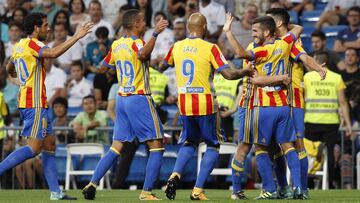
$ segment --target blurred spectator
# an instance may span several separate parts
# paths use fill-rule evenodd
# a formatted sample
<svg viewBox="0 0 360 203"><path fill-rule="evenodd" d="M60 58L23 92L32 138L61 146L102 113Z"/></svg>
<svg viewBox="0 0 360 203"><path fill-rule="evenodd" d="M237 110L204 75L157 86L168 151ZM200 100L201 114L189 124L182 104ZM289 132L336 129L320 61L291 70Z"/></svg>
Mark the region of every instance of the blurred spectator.
<svg viewBox="0 0 360 203"><path fill-rule="evenodd" d="M90 21L90 16L86 13L85 12L86 8L83 0L70 0L69 5L69 10L71 14L70 17L70 26L73 33L75 33L77 25L81 25L89 21Z"/></svg>
<svg viewBox="0 0 360 203"><path fill-rule="evenodd" d="M222 32L222 28L225 22L225 11L224 6L215 2L211 0L201 0L200 5L200 13L202 14L206 17L207 23L207 27L208 31L206 37L210 42L217 42L218 39Z"/></svg>
<svg viewBox="0 0 360 203"><path fill-rule="evenodd" d="M200 7L199 6L199 0L187 0L186 5L186 11L184 20L187 21L187 20L190 16L192 14L196 12L199 12Z"/></svg>
<svg viewBox="0 0 360 203"><path fill-rule="evenodd" d="M176 19L174 22L173 30L174 36L174 41L176 42L182 40L186 38L186 24L185 20L181 19Z"/></svg>
<svg viewBox="0 0 360 203"><path fill-rule="evenodd" d="M5 46L2 40L0 38L0 67L4 67L3 66L5 63L6 56L4 55L6 55L5 52Z"/></svg>
<svg viewBox="0 0 360 203"><path fill-rule="evenodd" d="M93 85L92 85L91 81L85 79L84 74L84 70L81 61L74 61L71 65L71 70L70 68L71 73L70 77L69 77L67 82L65 85L65 87L63 95L67 95L68 97L68 101L69 107L80 107L82 103L83 98L88 95L92 94Z"/></svg>
<svg viewBox="0 0 360 203"><path fill-rule="evenodd" d="M108 117L106 111L101 110L97 110L96 107L95 97L91 95L87 95L82 100L82 106L84 111L79 113L71 122L70 125L73 128L76 135L77 142L96 143L101 143L108 144L108 137L106 132L99 132L93 129L100 126L106 126Z"/></svg>
<svg viewBox="0 0 360 203"><path fill-rule="evenodd" d="M302 12L304 10L309 11L314 10L314 6L311 0L269 0L270 4L270 8L283 8L285 9L294 11L298 13Z"/></svg>
<svg viewBox="0 0 360 203"><path fill-rule="evenodd" d="M250 42L253 41L252 32L252 24L253 20L257 17L257 12L258 10L256 5L254 4L248 4L242 19L241 20L237 18L236 19L233 23L231 28L233 33L235 37L238 41L243 47L247 47ZM229 43L225 34L226 33L222 33L219 39L218 43L220 48L226 59L230 60L234 58L238 58L233 54L235 54L234 49L232 49Z"/></svg>
<svg viewBox="0 0 360 203"><path fill-rule="evenodd" d="M111 42L108 37L109 33L108 29L105 27L99 27L96 31L95 33L96 37L96 41L89 43L86 48L86 70L91 72L93 73L97 72L97 68L100 64L100 63L104 58L109 50L111 45Z"/></svg>
<svg viewBox="0 0 360 203"><path fill-rule="evenodd" d="M69 17L69 13L67 11L63 10L59 10L56 14L55 13L54 20L51 25L52 30L54 30L54 28L57 23L61 23L65 24L66 28L67 32L68 30L68 35L72 36L73 34L73 32L71 30Z"/></svg>
<svg viewBox="0 0 360 203"><path fill-rule="evenodd" d="M64 90L66 79L67 81L67 76L65 72L61 69L56 67L53 63L54 59L50 58L46 58L44 63L46 68L46 72L45 83L47 99L49 105L51 106L55 99L62 95Z"/></svg>
<svg viewBox="0 0 360 203"><path fill-rule="evenodd" d="M346 65L346 66L345 70L340 73L347 87L346 90L346 96L349 100L353 92L356 87L355 84L359 82L360 82L360 70L358 66L359 62L359 53L353 48L348 48L345 52L345 57L344 61Z"/></svg>
<svg viewBox="0 0 360 203"><path fill-rule="evenodd" d="M343 30L339 31L337 39L334 44L334 51L339 52L343 52L348 48L354 48L358 50L359 52L360 48L360 6L355 6L357 7L351 7L347 12L347 20L349 24L348 28L347 28Z"/></svg>
<svg viewBox="0 0 360 203"><path fill-rule="evenodd" d="M104 15L104 20L108 21L109 22L113 25L115 22L118 14L119 8L126 4L127 4L127 0L100 0L101 5L102 3L102 8Z"/></svg>
<svg viewBox="0 0 360 203"><path fill-rule="evenodd" d="M305 134L306 138L312 141L319 141L326 143L327 149L328 161L329 189L334 188L333 182L335 179L335 172L334 168L335 164L334 153L334 149L338 136L338 130L340 126L339 108L343 115L346 132L346 136L352 136L352 129L347 100L345 96L345 91L346 87L340 74L328 70L325 80L321 80L320 76L314 71L306 73L304 77L305 98L306 102L305 123ZM324 52L315 53L314 59L320 64L328 62L328 55Z"/></svg>
<svg viewBox="0 0 360 203"><path fill-rule="evenodd" d="M151 60L150 64L155 67L158 67L159 65L163 60L164 56L174 43L174 35L173 31L169 28L165 28L158 36L157 40L156 40L154 48L151 54ZM144 35L144 39L146 42L150 40L154 31L154 28L150 28L152 29L147 30ZM166 15L165 14L161 12L157 12L155 15L155 24L161 20L161 18L166 19L167 19Z"/></svg>
<svg viewBox="0 0 360 203"><path fill-rule="evenodd" d="M54 20L55 15L60 9L61 11L61 7L60 7L54 3L54 0L42 0L38 6L37 6L31 11L32 13L37 12L43 13L47 15L47 20L50 25Z"/></svg>
<svg viewBox="0 0 360 203"><path fill-rule="evenodd" d="M153 12L151 4L151 0L136 0L136 4L134 8L138 9L139 10L144 14L145 18L146 25L148 28L152 27L152 18Z"/></svg>
<svg viewBox="0 0 360 203"><path fill-rule="evenodd" d="M66 98L62 97L58 97L53 100L52 106L54 115L54 119L52 123L53 128L54 127L60 127L58 126L64 127L69 126L70 122L70 118L67 116L68 104ZM58 131L54 131L54 134L57 138L57 143L62 143L66 144L75 142L75 136L73 132L71 131L66 131L60 130Z"/></svg>
<svg viewBox="0 0 360 203"><path fill-rule="evenodd" d="M0 27L1 35L1 39L3 43L5 43L9 42L9 38L8 31L9 28L7 24L1 22Z"/></svg>
<svg viewBox="0 0 360 203"><path fill-rule="evenodd" d="M162 12L169 16L170 14L168 12L168 4L171 2L167 0L168 1L160 0L151 0L151 5L153 13L154 14L154 12ZM152 26L156 25L154 23L154 16L153 14L152 17ZM186 0L181 0L184 1L186 2ZM171 19L170 16L169 19Z"/></svg>
<svg viewBox="0 0 360 203"><path fill-rule="evenodd" d="M118 94L118 91L119 87L118 83L114 83L111 87L109 92L107 100L108 100L107 112L110 119L114 122L115 122L115 114L116 98Z"/></svg>
<svg viewBox="0 0 360 203"><path fill-rule="evenodd" d="M17 7L19 3L19 0L6 0L7 4L7 7L5 9L5 13L1 15L1 22L6 23L4 24L9 24L9 22L10 22L15 10Z"/></svg>
<svg viewBox="0 0 360 203"><path fill-rule="evenodd" d="M2 87L2 89L1 89L4 95L5 103L7 104L9 111L11 117L17 117L19 114L17 106L18 102L18 94L19 86L14 83L13 84L13 80L10 80L10 75L9 77L5 69L6 68L0 68L0 81L2 81L3 82Z"/></svg>
<svg viewBox="0 0 360 203"><path fill-rule="evenodd" d="M360 1L356 0L340 0L342 1L336 0L329 0L326 7L325 7L324 11L321 15L319 20L316 24L316 28L319 29L323 27L325 25L336 25L340 24L342 25L347 24L347 18L349 19L348 13L348 9L351 7L356 6L360 6Z"/></svg>
<svg viewBox="0 0 360 203"><path fill-rule="evenodd" d="M25 9L21 7L19 7L15 9L12 16L12 21L19 23L21 25L23 24L24 18L28 15L28 11Z"/></svg>
<svg viewBox="0 0 360 203"><path fill-rule="evenodd" d="M128 4L126 4L124 5L123 6L119 8L119 12L118 13L117 18L113 24L113 26L115 30L116 35L115 39L117 39L124 35L122 27L123 21L122 23L123 19L123 14L128 10L133 8Z"/></svg>
<svg viewBox="0 0 360 203"><path fill-rule="evenodd" d="M96 105L98 109L102 109L105 110L108 104L107 99L108 98L110 89L113 84L117 82L115 75L109 72L104 73L106 74L96 74L94 78L93 84L94 88L94 94L96 101Z"/></svg>
<svg viewBox="0 0 360 203"><path fill-rule="evenodd" d="M172 19L181 18L185 16L186 10L186 1L180 0L169 0L168 3L168 12L170 19Z"/></svg>
<svg viewBox="0 0 360 203"><path fill-rule="evenodd" d="M88 44L96 40L95 31L100 27L106 27L109 31L109 38L111 38L111 40L114 36L114 30L110 22L107 21L103 19L102 7L101 3L97 0L92 0L89 6L88 10L91 20L92 23L94 23L94 25L92 29L91 28L92 33L87 35L79 41L82 43L82 44L85 49L87 45Z"/></svg>
<svg viewBox="0 0 360 203"><path fill-rule="evenodd" d="M11 56L13 51L13 47L21 38L23 34L22 25L16 22L10 22L9 27L9 35L10 41L5 44L5 48L6 50L5 54L6 58L12 57Z"/></svg>
<svg viewBox="0 0 360 203"><path fill-rule="evenodd" d="M82 52L83 50L81 44L77 41L74 45L63 54L54 60L54 65L59 68L63 69L65 72L69 73L71 63L75 61L83 59L82 58ZM59 22L55 24L54 29L54 41L51 42L47 45L50 47L55 47L60 44L64 42L70 38L69 33L68 27L63 23Z"/></svg>
<svg viewBox="0 0 360 203"><path fill-rule="evenodd" d="M242 16L245 12L245 10L248 4L253 4L257 6L258 8L258 14L261 15L265 14L265 11L269 9L270 8L270 4L269 1L263 0L250 0L252 1L244 0L235 0L236 4L236 12L235 10L236 16Z"/></svg>
<svg viewBox="0 0 360 203"><path fill-rule="evenodd" d="M341 59L339 55L334 51L326 48L326 34L319 30L316 31L314 31L311 36L312 46L313 51L309 54L312 56L313 56L315 52L325 52L328 54L329 58L329 63L328 65L329 69L335 72L339 73L339 71L341 71L345 69L345 64Z"/></svg>
<svg viewBox="0 0 360 203"><path fill-rule="evenodd" d="M234 16L235 12L235 7L236 9L235 3L236 5L235 0L213 0L216 2L224 6L226 12L229 12L233 14Z"/></svg>

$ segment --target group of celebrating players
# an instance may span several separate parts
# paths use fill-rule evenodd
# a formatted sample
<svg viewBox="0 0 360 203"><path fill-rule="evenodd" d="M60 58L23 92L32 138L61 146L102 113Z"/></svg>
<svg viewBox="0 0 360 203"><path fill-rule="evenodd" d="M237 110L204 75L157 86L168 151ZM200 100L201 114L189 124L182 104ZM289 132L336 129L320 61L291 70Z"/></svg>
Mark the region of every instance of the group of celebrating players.
<svg viewBox="0 0 360 203"><path fill-rule="evenodd" d="M244 175L244 160L254 144L258 170L263 182L263 191L257 199L291 198L308 199L307 181L308 161L303 142L304 132L304 103L302 83L304 73L302 63L319 73L323 79L327 71L304 52L299 39L303 27L296 25L289 25L289 16L286 10L274 8L267 11L267 16L257 18L253 23L253 41L246 50L238 43L231 31L232 18L231 14L226 14L226 21L223 30L237 55L244 59L244 68L237 69L227 62L218 46L204 40L207 29L206 17L199 13L192 14L187 21L188 37L175 43L168 52L160 68L162 71L169 67L175 67L178 89L178 106L183 127L179 142L182 144L173 171L166 185L165 194L171 200L175 199L176 191L186 164L196 151L198 144L203 140L207 145L207 149L202 159L198 176L190 197L193 200L208 200L204 192L205 183L216 163L219 154L218 150L224 139L221 134L219 114L215 91L212 82L214 72L222 74L225 79L233 80L243 78L243 94L239 105L240 125L237 150L231 163L233 190L231 199L246 199L241 186L241 180ZM121 153L125 145L137 138L141 142L146 142L149 149L149 155L143 189L139 197L140 200L159 200L152 191L160 170L164 150L163 141L163 129L152 98L149 83L149 66L148 61L158 36L169 24L164 18L157 23L151 39L146 43L141 39L146 28L143 14L138 9L127 10L123 17L123 25L126 35L114 41L99 70L99 73L116 72L119 84L119 89L116 101L116 118L112 146L98 164L90 182L82 191L85 199L95 199L96 187L100 180L111 167ZM76 42L90 32L93 25L89 23L79 27L75 35L65 42L53 48L49 48L42 43L49 30L45 14L34 13L25 18L25 31L29 36L15 45L13 54L6 69L12 77L17 77L21 84L19 94L19 108L24 124L21 136L28 137L28 145L16 150L0 163L0 175L9 169L42 152L44 173L51 192L50 200L77 199L66 195L61 191L58 183L54 153L55 149L55 140L47 114L48 109L44 83L45 75L44 58L57 58ZM286 178L286 160L291 173L292 186L288 186ZM277 182L273 181L273 161Z"/></svg>

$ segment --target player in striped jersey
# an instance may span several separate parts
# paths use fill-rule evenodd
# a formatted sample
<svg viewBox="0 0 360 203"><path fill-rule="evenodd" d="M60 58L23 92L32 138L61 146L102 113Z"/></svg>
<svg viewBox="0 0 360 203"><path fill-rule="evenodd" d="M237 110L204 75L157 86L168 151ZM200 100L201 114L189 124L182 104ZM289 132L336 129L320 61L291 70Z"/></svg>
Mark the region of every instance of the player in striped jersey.
<svg viewBox="0 0 360 203"><path fill-rule="evenodd" d="M257 85L254 97L254 108L252 116L253 130L253 141L255 145L256 152L256 156L259 172L263 178L265 192L257 198L262 199L277 198L276 186L272 177L271 162L266 147L269 143L272 137L275 137L276 141L280 144L285 152L290 169L293 183L295 189L294 198L300 198L301 194L300 173L300 167L299 160L291 142L295 140L295 134L292 123L290 119L290 109L288 105L286 88L269 80L280 74L284 74L289 61L290 50L296 38L293 33L299 38L302 31L302 27L293 25L293 29L282 39L275 39L274 35L276 26L274 20L270 17L262 17L255 20L253 24L253 35L256 43L263 45L258 47L250 51L245 51L233 36L230 30L231 23L233 19L229 13L224 28L228 38L236 53L242 58L249 60L254 60L256 69L259 75L254 77L253 82ZM243 167L241 163L235 161L232 163L240 169Z"/></svg>
<svg viewBox="0 0 360 203"><path fill-rule="evenodd" d="M291 78L291 82L289 86L288 91L289 104L291 108L292 118L294 125L296 133L296 138L295 147L299 157L301 168L301 181L303 192L303 197L306 198L308 197L307 183L308 175L308 161L304 144L303 140L305 127L304 126L304 96L303 79L304 71L303 64L312 70L317 71L321 77L321 78L325 78L326 72L326 68L322 67L321 65L317 64L313 58L307 55L302 46L300 38L298 39L293 46L291 50L291 63L292 67L289 67L289 74ZM288 12L284 9L280 8L273 8L266 11L266 14L272 17L275 21L277 25L277 32L279 38L285 36L288 31L288 26L290 19ZM284 165L276 168L275 170L279 179L282 179L279 176L285 176L286 170L286 166ZM282 181L278 181L281 185L279 186L283 186L285 185ZM279 194L281 195L282 191L280 189Z"/></svg>
<svg viewBox="0 0 360 203"><path fill-rule="evenodd" d="M14 47L12 56L7 66L7 70L12 77L18 77L20 84L18 99L18 106L23 123L23 129L20 136L27 137L27 145L20 148L13 152L0 163L0 174L30 158L32 158L42 151L42 158L44 174L51 192L50 200L75 199L66 195L59 189L55 157L55 138L52 133L52 127L48 115L48 108L44 80L45 82L46 69L44 65L44 58L55 58L61 55L80 39L89 33L93 25L88 23L78 29L75 35L65 42L53 48L49 48L41 42L46 39L49 30L46 15L39 13L33 13L25 18L24 25L24 30L28 37L20 40Z"/></svg>
<svg viewBox="0 0 360 203"><path fill-rule="evenodd" d="M116 104L116 117L112 145L110 149L106 154L99 162L97 166L90 182L83 190L84 199L95 199L96 187L100 180L111 167L122 151L126 143L131 142L136 138L141 142L146 142L149 148L149 158L147 163L145 179L143 189L139 197L140 200L161 200L151 193L160 170L164 147L162 142L163 138L163 130L160 119L155 109L155 105L151 97L149 78L149 69L148 62L157 37L168 25L167 21L162 19L156 24L154 32L150 40L146 43L141 39L146 29L144 14L137 9L131 9L126 12L123 17L123 25L126 35L115 41L114 41L98 72L104 73L109 70L116 70L119 84L119 89Z"/></svg>
<svg viewBox="0 0 360 203"><path fill-rule="evenodd" d="M183 124L183 128L179 143L183 144L179 151L173 172L168 180L165 192L168 199L174 199L176 194L176 187L186 164L196 151L196 147L202 139L207 145L207 149L202 160L198 177L194 188L190 197L193 200L208 200L204 193L204 185L207 178L213 169L217 159L219 146L223 142L223 138L220 132L220 121L218 107L215 96L213 84L213 77L214 71L221 73L225 79L238 79L246 75L251 76L255 71L251 69L245 69L241 70L230 68L228 64L217 45L204 41L203 39L206 33L206 19L201 13L194 13L189 17L187 25L189 32L188 38L175 43L166 56L164 62L164 69L170 66L175 67L178 89L178 96L179 100L178 104Z"/></svg>

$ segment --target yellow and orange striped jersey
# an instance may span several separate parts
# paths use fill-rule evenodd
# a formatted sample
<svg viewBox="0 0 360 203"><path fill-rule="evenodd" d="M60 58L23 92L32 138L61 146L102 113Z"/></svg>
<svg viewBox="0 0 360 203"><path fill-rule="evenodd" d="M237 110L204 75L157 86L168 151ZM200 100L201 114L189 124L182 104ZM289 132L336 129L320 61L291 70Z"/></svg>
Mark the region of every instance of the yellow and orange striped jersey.
<svg viewBox="0 0 360 203"><path fill-rule="evenodd" d="M164 63L175 67L178 89L178 96L179 100L178 105L181 115L192 116L209 115L217 112L218 106L215 97L214 87L213 84L214 70L219 71L228 67L228 64L222 53L217 45L207 42L199 38L187 38L181 41L176 42L165 57Z"/></svg>
<svg viewBox="0 0 360 203"><path fill-rule="evenodd" d="M281 39L277 39L272 43L267 44L255 48L250 51L252 54L256 69L260 76L261 75L268 76L284 74L288 73L289 62L290 56L290 52L293 44L296 38L292 33L288 33L285 37ZM272 86L256 87L256 91L254 97L254 106L287 106L288 104L287 91L286 87L280 86Z"/></svg>
<svg viewBox="0 0 360 203"><path fill-rule="evenodd" d="M103 61L102 64L107 67L112 69L116 69L117 79L118 79L119 87L118 94L121 96L128 96L136 94L143 95L151 95L149 80L149 72L148 63L142 61L138 59L138 55L141 51L145 43L143 40L133 36L131 37L123 37L113 42L111 47L109 51Z"/></svg>
<svg viewBox="0 0 360 203"><path fill-rule="evenodd" d="M16 43L14 47L11 60L15 67L21 86L20 84L18 99L18 108L48 108L45 85L44 80L45 82L46 69L44 65L44 61L41 57L42 51L48 46L46 46L36 38L25 38Z"/></svg>
<svg viewBox="0 0 360 203"><path fill-rule="evenodd" d="M303 65L299 60L300 55L305 54L306 54L305 50L303 49L301 40L299 38L294 44L291 50L291 55L290 53L291 59L292 67L289 68L289 73L292 81L288 88L288 97L290 106L297 108L304 108L304 91L303 84L304 70Z"/></svg>
<svg viewBox="0 0 360 203"><path fill-rule="evenodd" d="M252 84L251 79L250 77L246 76L244 76L243 79L243 85L242 94L239 103L239 107L243 108L247 108L252 109L253 105L255 88L255 85ZM255 42L251 42L248 46L246 50L251 50L258 46ZM247 60L243 60L243 67L245 67L248 63L252 63Z"/></svg>

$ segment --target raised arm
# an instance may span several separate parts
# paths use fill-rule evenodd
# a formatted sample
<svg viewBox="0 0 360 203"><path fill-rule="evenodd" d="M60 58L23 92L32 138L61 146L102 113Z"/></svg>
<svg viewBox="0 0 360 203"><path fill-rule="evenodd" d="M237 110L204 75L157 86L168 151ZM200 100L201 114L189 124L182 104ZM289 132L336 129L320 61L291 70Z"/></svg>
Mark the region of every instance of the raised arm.
<svg viewBox="0 0 360 203"><path fill-rule="evenodd" d="M168 21L164 19L161 19L155 26L155 30L151 38L150 39L140 51L139 49L139 53L138 58L143 61L148 60L150 57L156 41L157 35L161 33L168 25Z"/></svg>
<svg viewBox="0 0 360 203"><path fill-rule="evenodd" d="M88 34L92 32L89 30L93 27L93 23L88 22L82 26L78 27L77 32L68 40L63 43L62 43L57 46L52 48L44 49L41 56L45 58L54 58L58 57L64 53L65 52L79 40Z"/></svg>
<svg viewBox="0 0 360 203"><path fill-rule="evenodd" d="M303 27L295 24L289 24L288 28L289 32L290 32L295 35L296 38L299 39L301 34L302 34L303 30Z"/></svg>
<svg viewBox="0 0 360 203"><path fill-rule="evenodd" d="M231 14L232 13L227 13L226 16L226 21L224 25L223 30L225 32L226 36L238 57L249 60L253 60L253 58L252 54L244 49L236 39L231 31L231 25L234 19Z"/></svg>
<svg viewBox="0 0 360 203"><path fill-rule="evenodd" d="M299 58L303 63L303 64L311 70L318 72L322 80L325 79L327 71L326 67L323 66L326 64L321 64L321 65L316 62L313 58L306 54L301 54Z"/></svg>

